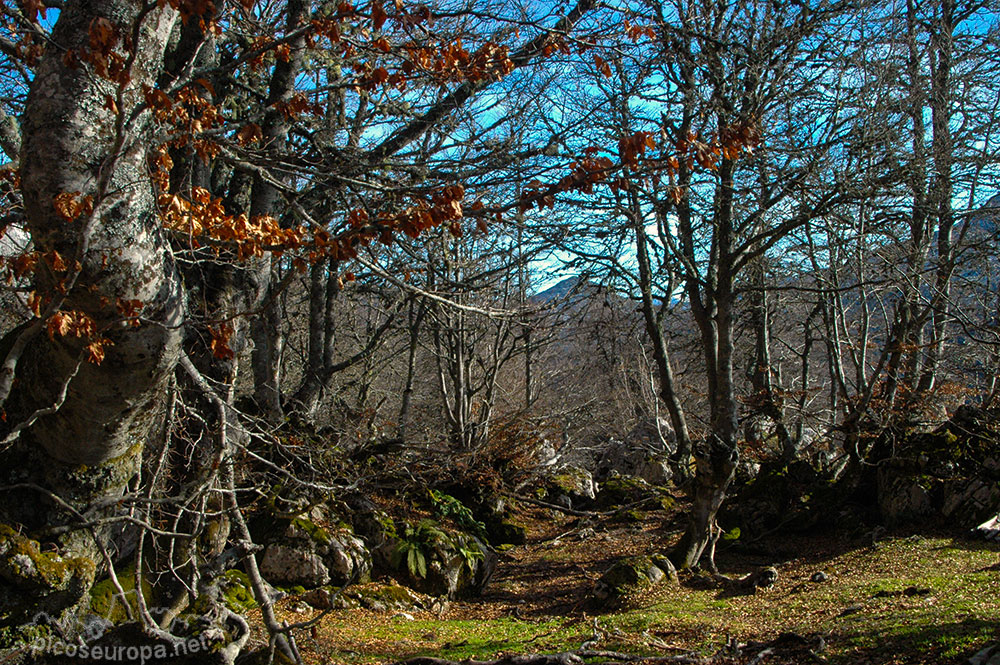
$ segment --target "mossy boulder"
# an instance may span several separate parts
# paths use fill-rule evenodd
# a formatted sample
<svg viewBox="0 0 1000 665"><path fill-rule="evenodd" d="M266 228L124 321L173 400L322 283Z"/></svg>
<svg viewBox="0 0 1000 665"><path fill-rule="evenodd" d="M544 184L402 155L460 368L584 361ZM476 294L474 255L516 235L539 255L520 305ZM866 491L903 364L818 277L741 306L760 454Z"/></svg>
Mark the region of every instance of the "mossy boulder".
<svg viewBox="0 0 1000 665"><path fill-rule="evenodd" d="M593 592L593 598L597 606L604 609L613 609L618 607L630 596L668 579L676 581L676 573L673 566L667 558L657 555L650 556L634 556L620 559L607 570L596 583Z"/></svg>
<svg viewBox="0 0 1000 665"><path fill-rule="evenodd" d="M527 539L527 527L512 517L509 517L486 522L487 533L490 543L495 546L504 545L523 545Z"/></svg>
<svg viewBox="0 0 1000 665"><path fill-rule="evenodd" d="M375 612L422 611L432 608L433 598L392 581L388 584L372 583L356 585L342 591L331 586L313 590L300 597L304 602L318 609L345 609L364 608Z"/></svg>
<svg viewBox="0 0 1000 665"><path fill-rule="evenodd" d="M467 507L468 513L463 515L460 508L444 504L439 500L435 500L435 494L430 494L432 501L431 507L439 518L447 518L460 530L486 540L495 547L507 544L521 545L526 542L527 530L517 517L515 501L481 486L471 488L461 485L454 485L447 488L447 494L437 493L437 497L449 497Z"/></svg>
<svg viewBox="0 0 1000 665"><path fill-rule="evenodd" d="M93 561L86 557L63 555L56 551L44 551L39 542L20 534L9 526L0 524L0 628L14 626L26 622L39 613L54 617L81 605L94 581L97 567Z"/></svg>
<svg viewBox="0 0 1000 665"><path fill-rule="evenodd" d="M110 576L94 584L90 591L90 608L92 613L115 625L128 621L130 612L135 617L138 606L137 594L135 584L135 570L133 566L116 572L116 576L124 594L124 599L118 592ZM147 606L151 605L152 589L147 579L144 575L142 581L142 594Z"/></svg>
<svg viewBox="0 0 1000 665"><path fill-rule="evenodd" d="M269 582L281 587L301 586L305 588L315 588L330 584L341 585L367 581L372 567L372 553L361 538L354 534L353 526L338 516L351 514L351 507L330 495L312 499L305 497L283 497L280 487L272 491L264 508L255 515L250 526L254 540L265 547L258 559L262 574Z"/></svg>
<svg viewBox="0 0 1000 665"><path fill-rule="evenodd" d="M388 561L398 536L395 522L389 514L382 510L366 497L360 494L353 494L344 499L349 510L348 518L354 534L359 537L372 553L376 567L384 568L388 566Z"/></svg>
<svg viewBox="0 0 1000 665"><path fill-rule="evenodd" d="M666 487L652 485L641 478L630 476L623 476L614 472L600 484L600 489L596 497L596 504L599 509L606 510L622 506L641 507L647 509L670 509L673 505L673 499Z"/></svg>
<svg viewBox="0 0 1000 665"><path fill-rule="evenodd" d="M342 585L368 580L372 567L372 555L361 540L353 534L349 528L327 528L301 515L287 521L282 537L273 539L266 546L260 561L261 571L265 578L274 584L291 586L300 585L306 588L314 588L329 584Z"/></svg>
<svg viewBox="0 0 1000 665"><path fill-rule="evenodd" d="M622 440L611 438L603 442L598 458L593 468L595 477L602 481L614 473L642 478L653 485L664 485L671 481L673 474L669 458L676 448L671 425L665 419L647 419L636 424L625 436Z"/></svg>
<svg viewBox="0 0 1000 665"><path fill-rule="evenodd" d="M258 607L249 576L243 571L232 569L225 572L219 584L223 603L232 611L240 614L244 614Z"/></svg>
<svg viewBox="0 0 1000 665"><path fill-rule="evenodd" d="M433 520L425 519L416 524L404 524L397 526L398 537L394 544L390 563L399 579L412 588L432 596L452 598L463 596L474 596L480 594L492 577L497 563L496 551L488 544L473 535L445 527Z"/></svg>
<svg viewBox="0 0 1000 665"><path fill-rule="evenodd" d="M790 529L807 529L819 523L829 511L839 504L844 497L838 496L839 488L823 477L806 461L800 460L787 464L776 462L762 464L757 476L737 488L735 496L724 504L720 514L721 522L738 526L745 535L757 535L779 527Z"/></svg>
<svg viewBox="0 0 1000 665"><path fill-rule="evenodd" d="M613 522L621 524L639 524L644 522L647 516L641 511L634 509L624 509L616 512L611 518Z"/></svg>
<svg viewBox="0 0 1000 665"><path fill-rule="evenodd" d="M878 467L876 483L881 518L888 524L923 522L929 519L943 521L964 529L973 527L996 513L1000 502L1000 465L996 452L1000 443L1000 424L989 413L965 405L948 421L931 432L911 432L895 444L892 456Z"/></svg>
<svg viewBox="0 0 1000 665"><path fill-rule="evenodd" d="M583 508L592 505L597 493L598 487L589 471L581 467L575 466L566 466L554 471L538 489L537 494L543 500L568 507Z"/></svg>

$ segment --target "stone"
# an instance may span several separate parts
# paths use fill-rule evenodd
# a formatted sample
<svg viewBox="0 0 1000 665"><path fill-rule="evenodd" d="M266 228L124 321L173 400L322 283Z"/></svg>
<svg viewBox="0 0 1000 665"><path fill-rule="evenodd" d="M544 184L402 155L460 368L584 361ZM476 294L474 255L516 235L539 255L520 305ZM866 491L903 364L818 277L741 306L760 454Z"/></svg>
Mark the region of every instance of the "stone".
<svg viewBox="0 0 1000 665"><path fill-rule="evenodd" d="M604 443L595 465L595 477L602 480L614 473L638 477L653 485L665 485L672 479L673 471L669 462L669 457L676 448L673 438L672 428L666 420L661 418L655 422L651 420L639 423L621 440L610 438Z"/></svg>
<svg viewBox="0 0 1000 665"><path fill-rule="evenodd" d="M641 478L630 476L623 476L613 471L612 474L601 483L596 502L597 506L602 509L608 509L620 506L632 505L646 509L669 508L673 503L673 499L664 488L652 485Z"/></svg>
<svg viewBox="0 0 1000 665"><path fill-rule="evenodd" d="M974 529L974 534L987 540L1000 541L1000 514L987 520Z"/></svg>
<svg viewBox="0 0 1000 665"><path fill-rule="evenodd" d="M372 555L361 539L356 536L346 527L326 528L306 515L294 518L277 520L280 530L272 529L264 541L265 549L259 564L264 577L273 583L283 586L300 586L310 589L330 584L341 586L361 581L368 581L372 567ZM325 517L325 512L318 512L315 507L307 513L315 517Z"/></svg>
<svg viewBox="0 0 1000 665"><path fill-rule="evenodd" d="M941 509L942 514L954 523L961 524L978 524L991 514L995 514L997 505L1000 505L1000 487L993 481L987 483L981 477L972 479L948 482L945 486L944 500Z"/></svg>
<svg viewBox="0 0 1000 665"><path fill-rule="evenodd" d="M662 557L634 556L620 559L607 570L594 585L593 596L599 606L610 608L616 607L631 594L648 588L667 578L676 579L676 573L669 561L664 565ZM663 566L667 566L671 570L665 570Z"/></svg>
<svg viewBox="0 0 1000 665"><path fill-rule="evenodd" d="M301 586L307 588L320 587L330 582L330 573L322 558L315 551L302 547L293 547L272 543L266 547L264 554L259 564L261 573L269 582L284 586Z"/></svg>
<svg viewBox="0 0 1000 665"><path fill-rule="evenodd" d="M894 465L886 465L878 469L878 502L882 519L888 524L896 524L924 519L934 513L934 508L929 491L921 484L919 480L905 469Z"/></svg>
<svg viewBox="0 0 1000 665"><path fill-rule="evenodd" d="M969 665L1000 665L1000 642L986 647L980 650L967 661Z"/></svg>
<svg viewBox="0 0 1000 665"><path fill-rule="evenodd" d="M523 545L527 539L527 527L514 519L507 519L491 520L486 522L487 532L491 544L495 545L502 545L506 544L517 545Z"/></svg>
<svg viewBox="0 0 1000 665"><path fill-rule="evenodd" d="M482 540L470 534L449 529L430 519L425 519L414 525L407 524L395 541L389 563L398 578L412 588L429 595L452 598L479 595L492 578L498 559L496 550Z"/></svg>
<svg viewBox="0 0 1000 665"><path fill-rule="evenodd" d="M558 469L548 478L545 489L545 498L550 502L570 508L582 506L594 500L598 488L591 473L582 467L572 466L568 466Z"/></svg>

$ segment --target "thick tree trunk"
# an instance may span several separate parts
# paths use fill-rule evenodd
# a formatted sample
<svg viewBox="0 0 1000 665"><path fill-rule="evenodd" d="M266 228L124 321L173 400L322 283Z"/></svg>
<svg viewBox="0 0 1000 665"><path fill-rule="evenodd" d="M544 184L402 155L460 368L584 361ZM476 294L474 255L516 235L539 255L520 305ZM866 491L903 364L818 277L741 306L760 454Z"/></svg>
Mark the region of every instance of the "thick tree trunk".
<svg viewBox="0 0 1000 665"><path fill-rule="evenodd" d="M688 527L673 551L670 558L678 568L688 568L698 563L711 539L716 516L725 498L726 491L733 477L738 461L738 454L734 438L727 440L721 436L713 435L706 441L695 445L695 460L696 468L692 506L688 521Z"/></svg>
<svg viewBox="0 0 1000 665"><path fill-rule="evenodd" d="M165 383L178 357L182 299L176 275L163 238L153 188L146 174L145 133L136 127L116 128L116 117L104 108L106 91L115 87L82 67L67 69L58 49L51 49L33 82L24 117L24 146L21 173L26 216L36 246L41 252L57 251L65 258L81 255L81 273L59 309L64 311L79 310L91 316L112 342L102 363L80 363L82 342L78 338L38 335L29 344L17 368L18 385L6 406L8 424L54 402L63 381L79 366L62 406L21 433L21 441L36 444L47 457L66 465L103 464L141 445L158 413ZM128 26L138 18L135 3L110 1L67 6L54 29L53 42L74 49L87 43L87 26L99 15L119 25ZM145 20L131 83L123 96L131 103L123 112L127 114L139 99L141 85L153 81L175 16L170 11L153 11ZM68 191L94 196L96 210L91 218L68 223L57 213L53 197ZM142 317L150 322L133 328L119 322L118 300L136 300L143 303ZM35 287L42 297L58 297L57 280L41 271Z"/></svg>
<svg viewBox="0 0 1000 665"><path fill-rule="evenodd" d="M2 521L19 523L29 530L65 523L74 517L49 499L54 495L79 510L98 500L120 495L138 471L143 447L162 415L167 383L179 356L184 308L180 284L161 229L153 186L146 171L147 113L122 123L142 99L142 85L154 85L176 14L170 9L144 11L139 3L122 0L67 3L61 11L47 52L31 85L24 116L21 179L27 221L37 250L60 253L73 270L74 258L80 262L80 272L61 301L60 283L65 275L42 270L36 275L35 291L51 304L42 310L80 311L93 319L106 342L103 363L87 362L84 347L91 340L40 333L41 323L13 331L4 349L20 348L13 336L28 335L15 371L16 382L4 406L7 433L26 424L0 461L2 484L28 483L2 496ZM128 83L124 90L98 76L86 66L66 67L63 57L66 49L82 49L88 45L88 28L101 17L128 34L141 21ZM95 212L68 223L58 214L53 200L61 192L93 197ZM104 540L106 532L73 532L62 537L62 552L96 560L95 538ZM124 322L116 304L132 300L143 303L141 324L133 328ZM108 96L117 100L120 116L106 109Z"/></svg>
<svg viewBox="0 0 1000 665"><path fill-rule="evenodd" d="M331 379L341 368L334 363L336 340L336 322L335 311L340 293L339 265L336 260L331 259L313 264L310 274L308 347L306 366L302 382L290 400L297 415L308 422L315 420L323 395L328 389Z"/></svg>
<svg viewBox="0 0 1000 665"><path fill-rule="evenodd" d="M955 261L952 237L954 227L952 170L954 160L951 121L952 83L951 78L955 4L952 0L942 0L940 4L941 15L932 34L932 45L935 58L931 85L932 145L935 176L933 183L935 210L937 218L937 262L935 283L931 304L933 310L931 332L932 336L925 367L918 386L919 392L931 391L936 384L945 350L950 314L951 281L955 268Z"/></svg>

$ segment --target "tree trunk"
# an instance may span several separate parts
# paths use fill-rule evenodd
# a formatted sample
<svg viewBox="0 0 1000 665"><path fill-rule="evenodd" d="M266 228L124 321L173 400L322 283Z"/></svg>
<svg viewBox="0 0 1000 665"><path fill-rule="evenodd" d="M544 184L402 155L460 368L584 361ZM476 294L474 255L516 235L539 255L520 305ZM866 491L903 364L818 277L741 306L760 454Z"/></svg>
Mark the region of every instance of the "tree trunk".
<svg viewBox="0 0 1000 665"><path fill-rule="evenodd" d="M937 262L935 284L930 306L932 310L931 340L926 364L918 386L918 391L925 392L933 389L937 381L941 362L944 356L950 310L951 283L955 262L952 235L954 226L952 170L953 160L953 141L951 133L951 76L955 5L952 0L942 0L940 4L941 15L932 34L932 44L934 59L931 88L932 132L932 147L935 176L933 183L935 211L937 218Z"/></svg>
<svg viewBox="0 0 1000 665"><path fill-rule="evenodd" d="M629 194L631 202L633 231L635 235L642 312L648 337L651 343L659 380L660 396L666 406L676 438L677 448L672 459L673 466L679 477L686 479L690 473L689 469L692 449L690 436L683 407L675 389L674 375L669 352L665 338L661 319L653 303L651 267L647 245L648 241L642 222L642 213L634 193L630 189ZM671 287L665 297L670 298Z"/></svg>
<svg viewBox="0 0 1000 665"><path fill-rule="evenodd" d="M419 301L411 300L409 308L408 323L408 338L407 371L398 421L397 437L405 443L411 410L413 388L416 368L416 358L421 327L427 308L427 301L421 298Z"/></svg>
<svg viewBox="0 0 1000 665"><path fill-rule="evenodd" d="M748 372L754 395L754 402L757 412L754 417L748 418L747 423L756 420L759 424L761 416L770 419L773 423L782 458L786 463L794 460L796 453L796 445L789 432L785 419L783 399L780 395L780 378L776 391L770 351L770 317L765 266L761 258L754 267L753 283L750 299L750 312L751 324L754 330L754 352L751 358L751 366ZM762 430L755 432L759 440ZM763 439L757 442L763 444ZM749 434L746 439L751 440Z"/></svg>
<svg viewBox="0 0 1000 665"><path fill-rule="evenodd" d="M259 269L261 284L257 302L264 307L263 315L255 319L252 332L255 346L252 360L254 373L254 398L263 416L273 424L280 422L282 415L280 371L283 342L281 320L280 302L274 290L280 282L276 278L279 258L272 256L262 261ZM284 59L278 59L269 82L267 108L262 124L262 140L267 152L277 155L284 151L290 124L276 106L278 102L286 101L294 94L295 80L302 66L306 35L302 34L290 41L290 56ZM250 218L275 215L281 196L279 189L255 173L250 206ZM292 32L308 20L309 3L304 0L289 0L287 7L286 33Z"/></svg>
<svg viewBox="0 0 1000 665"><path fill-rule="evenodd" d="M733 378L734 332L733 308L735 304L733 240L733 183L734 163L728 159L722 159L715 193L713 246L706 279L702 281L695 275L687 275L686 286L693 314L700 333L707 374L710 412L710 431L705 440L695 447L696 472L694 482L693 504L687 529L670 556L677 567L686 568L697 564L710 541L717 512L724 499L738 463L738 406ZM690 210L683 204L678 210L679 229L684 250L693 266L695 257Z"/></svg>
<svg viewBox="0 0 1000 665"><path fill-rule="evenodd" d="M53 46L48 48L31 86L24 115L21 182L27 220L37 250L59 252L71 266L68 293L60 300L61 275L39 270L35 284L36 293L50 301L42 315L76 310L91 317L106 342L103 363L87 362L83 346L91 340L39 333L44 322L39 320L12 332L2 346L22 353L15 369L16 384L5 404L7 433L27 424L0 461L4 483L31 483L38 488L18 489L3 494L2 520L23 524L28 530L65 523L72 517L49 501L49 491L76 508L122 493L138 471L143 447L162 415L167 383L179 357L184 309L180 283L164 237L156 205L156 193L147 173L148 113L129 123L122 122L142 100L142 85L154 85L177 13L169 9L143 10L140 4L123 0L66 3L52 33ZM85 66L67 67L63 59L64 50L88 47L88 27L100 17L128 32L141 20L128 85L121 91ZM95 210L69 223L57 213L54 196L74 192L93 197ZM62 537L64 550L96 560L95 540L106 540L108 533L83 531ZM121 321L117 303L132 300L143 303L142 322L134 328ZM119 116L106 109L109 91L118 96ZM80 261L80 275L72 282L73 259ZM8 354L6 370L16 359Z"/></svg>

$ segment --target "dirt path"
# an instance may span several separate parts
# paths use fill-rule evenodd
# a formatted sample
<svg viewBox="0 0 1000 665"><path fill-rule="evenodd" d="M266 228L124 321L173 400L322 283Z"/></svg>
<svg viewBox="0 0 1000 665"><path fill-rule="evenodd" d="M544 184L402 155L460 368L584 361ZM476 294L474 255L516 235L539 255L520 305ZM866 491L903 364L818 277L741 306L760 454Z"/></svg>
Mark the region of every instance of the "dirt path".
<svg viewBox="0 0 1000 665"><path fill-rule="evenodd" d="M661 584L637 595L616 612L601 612L589 602L594 582L618 557L665 551L676 535L680 510L646 512L642 523L589 522L533 508L524 514L530 532L527 544L502 552L495 576L483 597L450 603L443 612L406 612L336 611L324 618L312 635L301 639L308 663L386 663L422 654L456 659L494 657L504 653L553 652L575 649L596 635L602 648L658 657L692 651L711 656L728 643L769 642L782 635L790 642L761 662L788 664L826 662L836 665L957 665L988 642L1000 639L1000 546L941 536L889 536L873 545L866 533L783 537L721 551L718 559L721 569L736 576L764 564L777 566L780 577L772 589L752 594L733 594L691 574L683 574L680 585ZM749 650L726 663L746 663L754 654ZM811 581L817 571L827 576L823 582ZM289 621L306 619L300 609Z"/></svg>

